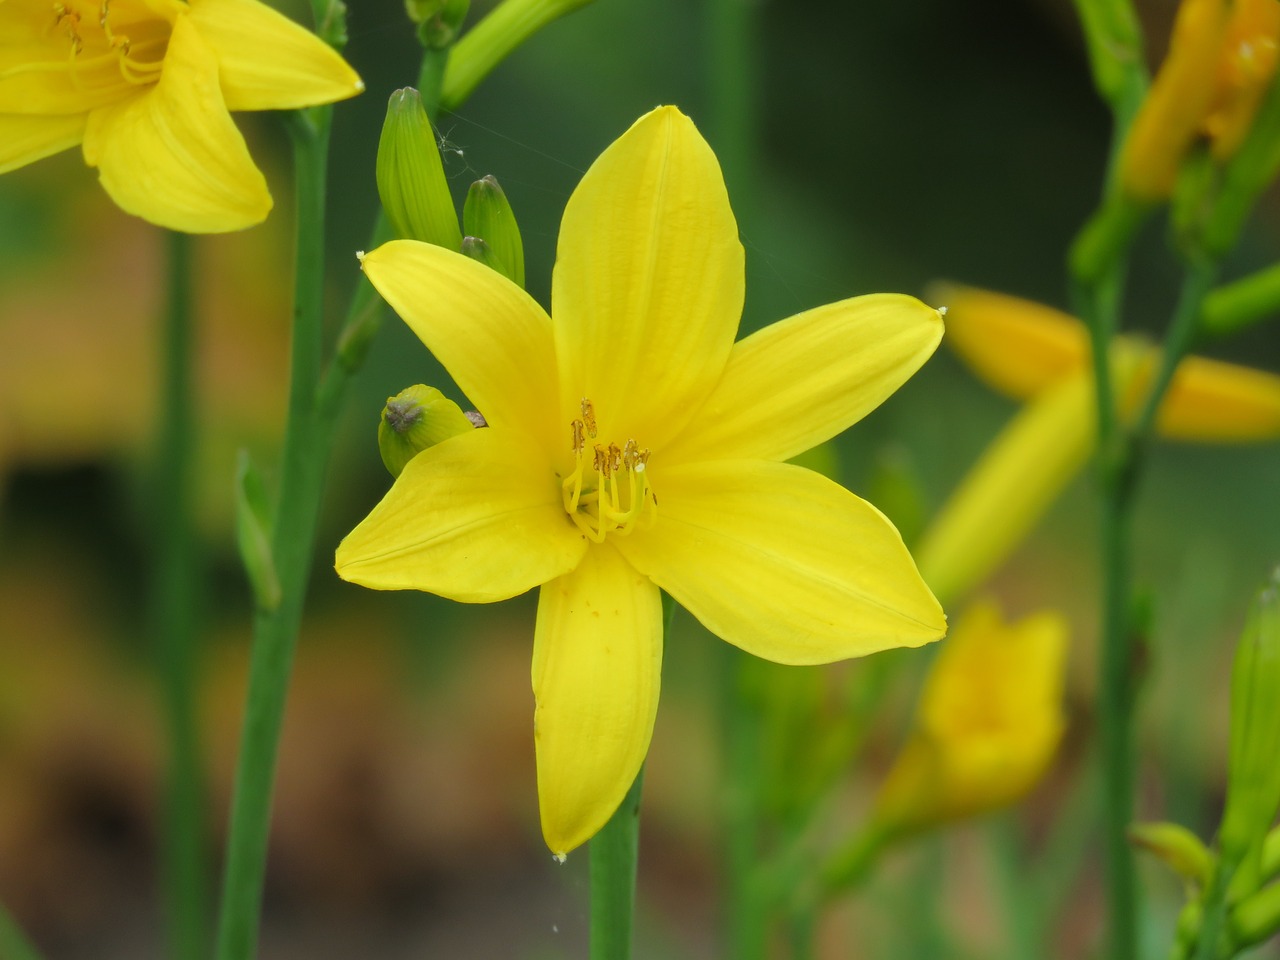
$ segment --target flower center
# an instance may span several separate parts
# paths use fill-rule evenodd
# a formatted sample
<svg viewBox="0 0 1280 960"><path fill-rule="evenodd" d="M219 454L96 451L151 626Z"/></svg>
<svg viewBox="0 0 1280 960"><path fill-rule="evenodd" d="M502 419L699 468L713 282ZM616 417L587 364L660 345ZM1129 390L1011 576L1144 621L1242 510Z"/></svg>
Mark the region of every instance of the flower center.
<svg viewBox="0 0 1280 960"><path fill-rule="evenodd" d="M563 500L566 511L582 532L596 543L603 542L608 534L628 534L639 525L649 526L656 514L656 500L649 485L646 468L650 453L647 448L641 449L635 439L629 439L620 447L615 443L597 442L597 424L591 400L581 400L581 418L571 422L575 470L562 481Z"/></svg>
<svg viewBox="0 0 1280 960"><path fill-rule="evenodd" d="M171 31L171 24L134 0L54 0L48 15L46 36L31 60L0 71L0 80L22 73L66 76L73 89L83 94L123 94L129 88L155 83L159 79Z"/></svg>

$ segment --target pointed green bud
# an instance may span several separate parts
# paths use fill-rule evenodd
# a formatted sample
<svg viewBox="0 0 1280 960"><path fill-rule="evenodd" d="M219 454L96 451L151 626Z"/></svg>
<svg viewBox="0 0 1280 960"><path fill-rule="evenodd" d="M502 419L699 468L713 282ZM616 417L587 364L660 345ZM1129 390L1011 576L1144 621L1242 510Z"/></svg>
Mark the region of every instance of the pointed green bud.
<svg viewBox="0 0 1280 960"><path fill-rule="evenodd" d="M251 461L248 452L242 449L238 455L235 493L237 546L259 611L270 612L278 608L282 597L282 590L275 564L271 541L273 522L272 509L260 473Z"/></svg>
<svg viewBox="0 0 1280 960"><path fill-rule="evenodd" d="M502 265L491 247L482 239L471 236L465 236L462 241L461 252L465 255L485 265L498 272L503 273Z"/></svg>
<svg viewBox="0 0 1280 960"><path fill-rule="evenodd" d="M525 278L523 246L515 216L508 200L495 178L489 175L473 183L469 190L464 206L463 221L466 236L482 239L492 251L497 263L490 266L523 288Z"/></svg>
<svg viewBox="0 0 1280 960"><path fill-rule="evenodd" d="M460 248L461 238L454 203L444 173L436 138L418 92L411 88L404 88L391 94L379 144L376 166L376 180L382 205L398 237L428 242L456 251Z"/></svg>
<svg viewBox="0 0 1280 960"><path fill-rule="evenodd" d="M1225 862L1237 866L1252 846L1260 847L1280 805L1280 687L1280 569L1254 601L1237 650L1232 672L1227 796L1219 840Z"/></svg>
<svg viewBox="0 0 1280 960"><path fill-rule="evenodd" d="M1149 852L1184 879L1203 887L1209 883L1214 864L1212 855L1202 841L1192 832L1179 824L1167 822L1132 823L1127 832L1130 843Z"/></svg>
<svg viewBox="0 0 1280 960"><path fill-rule="evenodd" d="M393 477L398 477L409 461L420 452L445 440L473 429L479 424L438 390L424 385L415 385L388 399L379 422L378 441L383 462Z"/></svg>

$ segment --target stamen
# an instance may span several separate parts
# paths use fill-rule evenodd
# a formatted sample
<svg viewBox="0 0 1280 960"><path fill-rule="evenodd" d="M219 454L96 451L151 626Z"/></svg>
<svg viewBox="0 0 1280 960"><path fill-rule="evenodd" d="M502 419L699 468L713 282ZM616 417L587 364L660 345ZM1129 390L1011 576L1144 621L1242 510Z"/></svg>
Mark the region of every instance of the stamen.
<svg viewBox="0 0 1280 960"><path fill-rule="evenodd" d="M591 442L591 462L588 468L586 456L588 440L596 440L597 428L592 402L584 397L581 403L582 418L571 421L571 443L576 463L574 471L562 481L564 507L574 522L587 537L599 544L610 534L624 534L652 521L657 500L650 489L645 471L650 452L647 448L641 448L635 439L629 439L620 447L615 443Z"/></svg>

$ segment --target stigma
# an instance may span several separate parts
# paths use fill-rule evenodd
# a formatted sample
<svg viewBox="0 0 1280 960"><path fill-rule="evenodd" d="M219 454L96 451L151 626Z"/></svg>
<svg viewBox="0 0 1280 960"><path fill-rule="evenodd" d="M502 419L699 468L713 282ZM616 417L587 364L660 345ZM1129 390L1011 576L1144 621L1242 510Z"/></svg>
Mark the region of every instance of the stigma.
<svg viewBox="0 0 1280 960"><path fill-rule="evenodd" d="M647 469L650 452L648 448L641 448L635 439L628 439L622 446L598 439L598 427L593 404L585 397L581 402L581 416L570 422L571 445L575 460L574 470L562 481L563 502L567 513L583 533L594 542L601 543L610 535L627 534L638 527L651 525L656 513L656 500L650 488Z"/></svg>

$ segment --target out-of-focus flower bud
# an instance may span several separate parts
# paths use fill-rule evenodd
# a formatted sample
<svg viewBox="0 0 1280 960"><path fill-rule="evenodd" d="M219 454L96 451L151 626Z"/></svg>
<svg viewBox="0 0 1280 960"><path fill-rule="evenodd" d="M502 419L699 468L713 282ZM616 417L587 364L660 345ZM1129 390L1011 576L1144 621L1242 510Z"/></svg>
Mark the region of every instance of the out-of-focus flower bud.
<svg viewBox="0 0 1280 960"><path fill-rule="evenodd" d="M1191 883L1203 887L1209 883L1213 867L1213 858L1206 846L1194 833L1179 824L1168 822L1133 823L1128 830L1128 837L1131 843L1149 852L1180 876Z"/></svg>
<svg viewBox="0 0 1280 960"><path fill-rule="evenodd" d="M379 448L384 464L394 477L398 477L410 460L420 452L452 437L475 429L475 424L455 403L444 396L438 389L422 385L415 385L388 399L379 422L378 437Z"/></svg>
<svg viewBox="0 0 1280 960"><path fill-rule="evenodd" d="M1263 942L1280 931L1280 883L1273 883L1247 897L1234 907L1229 917L1228 926L1231 939L1231 955Z"/></svg>
<svg viewBox="0 0 1280 960"><path fill-rule="evenodd" d="M1280 629L1280 571L1276 572L1255 600L1237 650L1233 668L1231 688L1231 719L1226 806L1218 838L1226 863L1239 864L1251 848L1259 849L1280 805Z"/></svg>
<svg viewBox="0 0 1280 960"><path fill-rule="evenodd" d="M418 37L423 46L432 49L443 49L455 41L469 10L470 0L405 0L405 8L409 17L418 27Z"/></svg>
<svg viewBox="0 0 1280 960"><path fill-rule="evenodd" d="M398 237L428 242L456 251L460 248L461 238L456 211L444 172L435 135L417 91L411 88L402 88L391 95L380 139L376 164L376 180L382 205Z"/></svg>
<svg viewBox="0 0 1280 960"><path fill-rule="evenodd" d="M463 220L466 236L482 239L492 253L494 260L489 265L523 288L525 278L523 246L517 222L509 202L495 178L491 175L474 182L470 188L464 205Z"/></svg>
<svg viewBox="0 0 1280 960"><path fill-rule="evenodd" d="M1047 770L1065 727L1062 706L1068 625L1057 613L1046 611L1006 625L997 606L990 601L975 603L960 618L937 655L924 686L913 731L880 790L871 820L881 828L898 834L1006 807L1023 797Z"/></svg>

